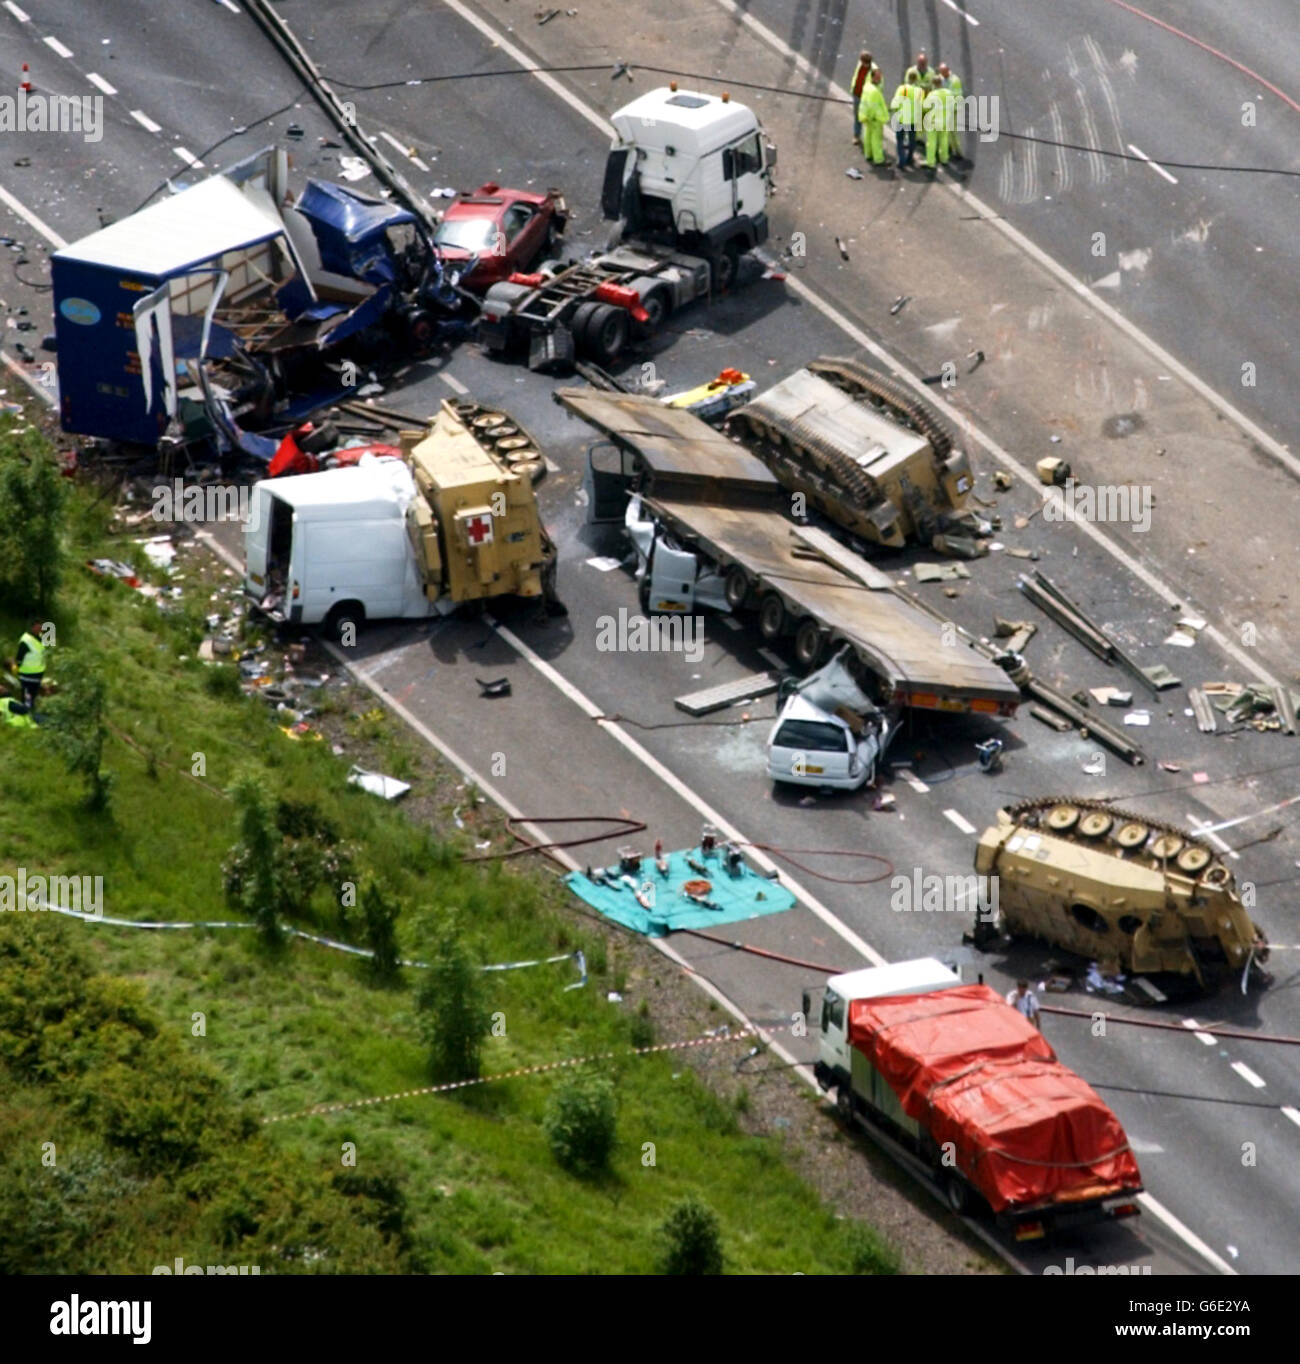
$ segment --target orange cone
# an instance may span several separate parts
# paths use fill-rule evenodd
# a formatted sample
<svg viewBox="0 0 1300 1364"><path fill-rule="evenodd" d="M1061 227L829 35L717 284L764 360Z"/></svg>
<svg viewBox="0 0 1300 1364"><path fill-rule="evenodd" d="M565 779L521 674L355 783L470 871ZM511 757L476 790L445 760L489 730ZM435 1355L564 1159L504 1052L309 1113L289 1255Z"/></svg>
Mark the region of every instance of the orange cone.
<svg viewBox="0 0 1300 1364"><path fill-rule="evenodd" d="M20 91L31 93L33 88L30 79L29 65L24 62L21 66L21 76Z"/></svg>

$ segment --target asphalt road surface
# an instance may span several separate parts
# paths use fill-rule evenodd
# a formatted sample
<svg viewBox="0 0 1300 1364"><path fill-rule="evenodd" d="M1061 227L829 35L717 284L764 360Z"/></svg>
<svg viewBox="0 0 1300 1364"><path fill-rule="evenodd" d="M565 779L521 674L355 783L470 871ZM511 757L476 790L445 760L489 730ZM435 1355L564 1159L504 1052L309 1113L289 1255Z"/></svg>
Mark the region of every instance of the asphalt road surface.
<svg viewBox="0 0 1300 1364"><path fill-rule="evenodd" d="M539 624L527 610L502 608L499 628L461 619L367 630L355 661L361 673L481 771L510 802L536 818L629 811L671 847L694 843L707 809L769 848L872 851L888 865L808 852L782 864L817 905L742 925L729 937L843 969L863 961L853 938L890 961L950 948L961 936L960 916L893 912L890 873L969 871L975 837L1005 800L1062 793L1115 797L1178 823L1245 816L1294 794L1290 741L1252 733L1204 737L1185 716L1183 692L1165 693L1140 736L1149 762L1130 769L1113 757L1089 776L1096 745L1046 730L1026 716L1009 724L1006 770L993 778L977 772L973 743L988 730L963 721L920 721L897 741L887 782L898 812L876 813L865 795L809 798L774 793L762 770L770 703L685 724L673 696L769 667L752 632L709 619L703 660L629 658L597 649L599 617L638 607L619 532L587 526L582 474L590 433L551 402L553 382L464 347L414 369L393 404L430 406L461 388L513 412L543 443L557 470L541 490L559 550L567 619ZM1096 1086L1126 1124L1150 1192L1177 1225L1150 1209L1137 1224L1018 1256L1033 1270L1060 1259L1152 1265L1155 1271L1294 1272L1300 1265L1293 1229L1300 1202L1300 1127L1294 1047L1213 1038L1214 1026L1300 1037L1295 965L1300 933L1288 908L1300 849L1284 814L1227 832L1234 845L1282 832L1241 852L1233 870L1260 887L1256 917L1277 947L1273 989L1174 1005L1107 1004L1113 1015L1200 1025L1167 1032L1115 1024L1097 1039L1083 1020L1051 1017L1046 1030L1063 1058ZM66 240L131 211L192 156L294 98L299 89L246 16L221 5L100 4L92 20L67 0L0 12L0 71L7 80L38 51L37 85L65 92L112 84L103 143L52 142L21 172L0 161L0 185ZM1182 179L1176 188L1143 164L1072 161L1070 186L1044 188L1059 164L1040 148L1036 173L1051 202L1024 193L1023 151L995 142L977 152L981 191L1069 268L1085 273L1077 241L1098 228L1151 260L1124 270L1117 301L1211 382L1236 385L1244 346L1265 372L1291 364L1280 313L1296 251L1284 237L1290 181ZM1046 14L975 7L978 29L946 6L932 10L949 51L926 32L931 54L958 52L968 92L1003 90L1017 129L1052 127L1051 101L1078 120L1112 118L1104 75L1120 112L1105 134L1172 157L1192 139L1154 135L1227 78L1218 61L1101 0L1070 7L1077 34ZM416 148L428 171L406 159L402 171L423 191L493 179L524 186L562 185L575 209L571 243L585 249L605 233L595 209L605 146L593 123L534 79L458 81L454 99L423 86L352 92L364 127ZM486 36L442 5L319 8L298 0L278 7L325 68L379 84L415 73L496 71L512 63ZM754 279L733 295L688 313L645 354L674 388L701 381L742 353L760 382L779 379L812 356L853 349L822 311L793 304L780 282ZM1165 608L1087 535L1037 520L1018 540L1128 644L1148 644ZM880 60L918 45L919 20L895 39L899 20L881 4L797 8L747 6L844 84L864 27ZM765 962L695 938L672 945L760 1024L784 1025L817 972ZM957 600L906 576L916 554L891 561L891 571L977 634L995 616L1031 616L1014 583L1023 563L999 553L977 564ZM298 173L336 175L338 152L320 144L325 125L309 104L229 140L199 174L299 128ZM1077 686L1124 682L1043 621L1030 661ZM1190 5L1176 20L1263 73L1287 56L1283 42L1213 30L1208 6ZM1045 971L1050 951L1024 946L972 961L997 988ZM1283 165L1285 132L1274 100L1250 160ZM1148 126L1141 77L1153 69L1173 72ZM482 701L473 676L510 675L512 698ZM1239 672L1204 638L1196 646L1198 671ZM1037 501L1024 490L998 497L1003 517L1029 513ZM1214 161L1241 153L1227 131L1194 157ZM1143 656L1186 672L1185 651L1156 645ZM1281 403L1258 415L1286 438ZM1087 1012L1096 1002L1078 991L1055 1001ZM1204 217L1212 224L1201 243L1180 235ZM1008 69L1053 73L1004 86ZM1059 54L1073 51L1086 101ZM47 34L73 54L65 59L40 40ZM803 1061L812 1049L792 1039L785 1044ZM1215 326L1189 326L1189 313L1215 319ZM30 222L8 230L35 241Z"/></svg>

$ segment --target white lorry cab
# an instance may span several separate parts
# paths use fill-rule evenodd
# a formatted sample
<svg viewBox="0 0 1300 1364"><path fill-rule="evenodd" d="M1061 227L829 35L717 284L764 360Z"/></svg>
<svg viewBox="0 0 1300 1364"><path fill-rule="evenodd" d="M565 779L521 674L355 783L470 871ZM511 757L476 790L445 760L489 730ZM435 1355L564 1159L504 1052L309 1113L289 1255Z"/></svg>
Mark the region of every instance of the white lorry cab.
<svg viewBox="0 0 1300 1364"><path fill-rule="evenodd" d="M768 205L777 150L766 140L754 111L730 98L681 90L669 85L644 94L611 115L617 136L607 158L601 206L606 219L621 220L627 239L661 240L681 250L696 253L714 262L715 289L727 290L734 282L738 256L767 240Z"/></svg>
<svg viewBox="0 0 1300 1364"><path fill-rule="evenodd" d="M261 481L254 486L245 529L246 591L275 622L305 625L324 624L333 633L349 618L359 627L367 619L424 618L438 609L428 598L407 531L406 510L417 495L411 472L402 461L380 459L367 466L365 459L359 467Z"/></svg>
<svg viewBox="0 0 1300 1364"><path fill-rule="evenodd" d="M800 681L792 681L782 686L782 706L767 741L769 777L777 783L852 791L874 782L877 766L898 727L898 715L879 710L852 677L851 652L842 647L829 662Z"/></svg>

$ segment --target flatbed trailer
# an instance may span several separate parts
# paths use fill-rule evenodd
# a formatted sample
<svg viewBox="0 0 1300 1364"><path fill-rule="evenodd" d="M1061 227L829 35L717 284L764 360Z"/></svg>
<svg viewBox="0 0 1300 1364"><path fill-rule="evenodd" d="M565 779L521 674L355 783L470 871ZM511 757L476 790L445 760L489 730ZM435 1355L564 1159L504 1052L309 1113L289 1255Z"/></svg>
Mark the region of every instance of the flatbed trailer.
<svg viewBox="0 0 1300 1364"><path fill-rule="evenodd" d="M590 448L589 520L624 523L639 551L642 606L649 613L689 612L701 605L739 614L756 609L760 633L769 644L791 636L798 663L808 670L847 643L881 704L928 710L1014 715L1020 689L1002 668L971 646L957 629L906 596L888 578L821 528L796 521L788 514L789 496L765 464L739 444L690 414L641 396L568 388L556 391L555 400L609 437Z"/></svg>

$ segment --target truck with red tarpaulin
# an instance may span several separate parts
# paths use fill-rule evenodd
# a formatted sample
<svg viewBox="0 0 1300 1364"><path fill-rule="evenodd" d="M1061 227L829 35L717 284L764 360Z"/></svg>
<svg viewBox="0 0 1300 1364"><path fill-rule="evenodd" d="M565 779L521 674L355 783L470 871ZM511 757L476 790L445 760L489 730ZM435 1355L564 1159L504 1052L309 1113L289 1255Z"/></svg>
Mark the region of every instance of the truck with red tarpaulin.
<svg viewBox="0 0 1300 1364"><path fill-rule="evenodd" d="M823 1089L834 1090L842 1118L882 1136L928 1166L954 1212L989 1213L1019 1240L1037 1239L1058 1230L1137 1215L1142 1185L1137 1163L1119 1119L1082 1078L1062 1063L1041 1031L985 984L968 984L936 959L924 959L832 976L824 991L816 1075Z"/></svg>

